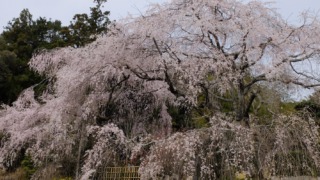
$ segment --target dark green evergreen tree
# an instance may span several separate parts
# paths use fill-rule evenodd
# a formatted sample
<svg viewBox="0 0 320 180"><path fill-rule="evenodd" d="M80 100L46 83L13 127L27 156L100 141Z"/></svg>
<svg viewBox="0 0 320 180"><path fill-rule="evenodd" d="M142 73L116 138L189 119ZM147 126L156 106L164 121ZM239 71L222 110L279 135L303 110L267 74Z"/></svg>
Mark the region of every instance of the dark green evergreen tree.
<svg viewBox="0 0 320 180"><path fill-rule="evenodd" d="M108 18L109 13L108 11L102 12L102 4L107 0L95 0L96 6L91 8L90 15L86 14L75 14L73 20L69 26L62 26L61 21L57 20L54 21L41 17L33 21L32 15L28 9L23 9L18 18L15 18L9 22L0 36L0 104L2 103L11 104L18 96L22 90L40 82L41 81L41 77L29 69L28 63L35 51L43 49L52 49L58 47L70 46L75 48L83 46L95 40L98 34L106 32L106 27L110 22Z"/></svg>
<svg viewBox="0 0 320 180"><path fill-rule="evenodd" d="M110 13L109 11L104 11L104 13L101 9L102 5L100 1L99 1L95 7L90 8L91 12L90 15L86 14L77 14L73 17L73 21L69 27L73 38L73 42L75 47L80 47L93 41L96 39L96 35L106 32L106 27L110 22L108 18L108 17Z"/></svg>

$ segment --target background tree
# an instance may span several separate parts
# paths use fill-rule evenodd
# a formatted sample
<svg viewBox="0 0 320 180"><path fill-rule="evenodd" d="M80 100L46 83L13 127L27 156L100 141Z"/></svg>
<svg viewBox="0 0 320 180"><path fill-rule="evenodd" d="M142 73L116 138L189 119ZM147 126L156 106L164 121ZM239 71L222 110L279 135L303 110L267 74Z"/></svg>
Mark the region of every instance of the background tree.
<svg viewBox="0 0 320 180"><path fill-rule="evenodd" d="M19 64L18 60L15 54L9 51L5 50L6 51L0 51L0 86L1 102L5 103L9 103L13 101L16 97L17 93L19 93L24 88L19 85L17 85L17 83L21 83L20 79L24 78L20 76L14 76L14 72L15 72L19 71L19 66L20 68L21 64Z"/></svg>
<svg viewBox="0 0 320 180"><path fill-rule="evenodd" d="M80 47L91 42L95 40L97 36L98 35L104 32L106 32L106 27L110 22L108 18L109 12L110 11L104 11L104 13L101 9L102 5L101 2L97 2L97 3L96 7L91 7L90 10L90 15L86 14L77 14L73 17L73 21L69 27L70 28L73 39L73 43L75 47Z"/></svg>
<svg viewBox="0 0 320 180"><path fill-rule="evenodd" d="M0 102L9 104L13 102L17 97L22 90L40 81L40 77L29 69L28 63L32 55L35 50L41 48L45 48L56 47L57 44L54 45L56 37L49 36L49 32L54 33L56 27L52 27L55 23L57 27L62 24L58 21L54 22L48 22L45 18L40 18L36 21L33 21L31 13L25 8L20 14L19 18L14 18L8 25L5 29L1 36L2 36L4 45L1 47L2 55L11 52L11 57L15 57L15 59L3 61L3 63L10 67L10 71L11 77L6 80L2 81L1 91L6 93L1 94ZM8 64L17 64L14 68ZM7 96L9 92L10 96Z"/></svg>
<svg viewBox="0 0 320 180"><path fill-rule="evenodd" d="M15 57L15 60L9 61L11 60L1 60L4 64L3 68L8 67L10 72L10 78L1 81L0 90L2 92L0 96L0 103L10 104L15 100L22 90L41 81L41 77L29 69L28 63L34 52L43 49L52 49L58 47L67 47L65 46L79 47L83 46L95 40L98 34L106 32L106 27L110 22L108 18L109 13L108 11L102 12L102 2L99 1L95 7L90 8L91 12L91 15L83 14L76 14L73 19L75 20L68 26L62 26L61 21L57 20L54 21L41 17L33 21L32 15L27 8L22 11L19 17L10 21L2 34L1 33L0 51L5 51L0 55L3 56L9 52L15 54L9 57ZM9 63L16 64L15 68L8 64ZM2 58L8 59L7 56Z"/></svg>

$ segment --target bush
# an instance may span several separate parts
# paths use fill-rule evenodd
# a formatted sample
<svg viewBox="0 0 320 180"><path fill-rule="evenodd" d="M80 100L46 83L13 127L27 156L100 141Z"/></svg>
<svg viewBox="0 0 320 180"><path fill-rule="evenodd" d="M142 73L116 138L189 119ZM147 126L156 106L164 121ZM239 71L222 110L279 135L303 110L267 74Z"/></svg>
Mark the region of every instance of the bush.
<svg viewBox="0 0 320 180"><path fill-rule="evenodd" d="M32 176L36 171L37 170L32 160L31 156L28 155L24 157L21 163L21 166L22 168L25 172L28 179L30 179Z"/></svg>

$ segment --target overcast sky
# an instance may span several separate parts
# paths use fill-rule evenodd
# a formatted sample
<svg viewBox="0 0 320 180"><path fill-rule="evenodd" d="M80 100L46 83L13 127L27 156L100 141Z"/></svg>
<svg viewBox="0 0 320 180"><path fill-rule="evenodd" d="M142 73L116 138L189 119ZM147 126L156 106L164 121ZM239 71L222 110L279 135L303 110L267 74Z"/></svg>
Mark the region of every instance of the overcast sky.
<svg viewBox="0 0 320 180"><path fill-rule="evenodd" d="M0 32L2 32L4 26L6 26L14 17L18 17L20 13L24 8L28 8L32 15L34 19L36 19L41 16L42 17L50 18L54 20L61 20L64 25L67 25L71 21L74 14L81 13L89 13L90 11L89 7L94 7L93 0L1 0L0 11ZM166 0L109 0L105 5L105 9L110 11L111 13L110 19L113 20L125 17L129 12L133 14L139 14L139 11L144 11L149 3L160 3Z"/></svg>
<svg viewBox="0 0 320 180"><path fill-rule="evenodd" d="M22 9L28 8L31 13L36 20L39 16L53 19L54 20L61 20L64 25L68 25L74 14L79 13L89 13L89 7L93 6L92 0L1 0L0 13L0 32L2 32L4 26L6 26L9 21L18 16ZM108 0L104 7L111 12L110 20L114 20L125 17L129 12L133 14L139 14L139 11L144 11L149 3L161 3L167 0ZM273 7L277 8L282 15L286 19L290 19L290 21L297 21L297 17L298 13L304 10L310 10L316 12L320 9L320 0L277 0ZM243 0L248 1L250 0Z"/></svg>

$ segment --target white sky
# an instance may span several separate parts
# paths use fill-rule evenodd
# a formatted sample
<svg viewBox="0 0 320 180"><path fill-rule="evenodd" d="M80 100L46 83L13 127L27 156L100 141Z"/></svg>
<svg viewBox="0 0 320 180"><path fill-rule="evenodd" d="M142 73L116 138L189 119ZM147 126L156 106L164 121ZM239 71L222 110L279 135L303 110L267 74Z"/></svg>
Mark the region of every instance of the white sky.
<svg viewBox="0 0 320 180"><path fill-rule="evenodd" d="M1 0L0 11L0 32L2 32L3 28L14 18L19 16L20 12L25 8L28 8L30 12L33 16L33 19L37 19L39 16L48 18L46 19L60 20L64 25L68 25L74 15L78 13L89 13L90 11L89 7L93 7L94 5L93 0ZM160 3L166 0L108 0L108 2L104 5L106 10L109 10L111 13L110 19L113 20L125 17L129 12L133 14L139 14L139 10L144 11L148 3Z"/></svg>
<svg viewBox="0 0 320 180"><path fill-rule="evenodd" d="M4 26L15 17L18 17L23 8L28 8L31 13L36 20L39 16L53 19L54 20L61 20L64 25L69 24L74 14L79 13L89 13L89 7L93 7L93 0L1 0L0 13L0 32L2 32ZM133 14L139 14L139 10L143 12L145 10L148 3L161 3L167 0L108 0L104 7L111 12L110 20L115 20L126 16L129 12ZM310 10L316 12L320 9L320 0L276 0L273 6L278 9L285 19L289 19L291 21L297 21L297 17L298 13L304 10ZM250 0L242 0L246 2Z"/></svg>

